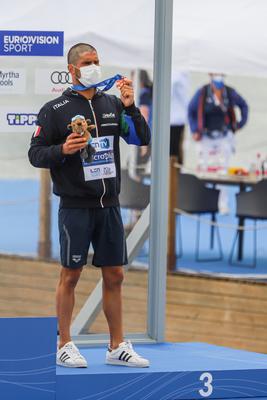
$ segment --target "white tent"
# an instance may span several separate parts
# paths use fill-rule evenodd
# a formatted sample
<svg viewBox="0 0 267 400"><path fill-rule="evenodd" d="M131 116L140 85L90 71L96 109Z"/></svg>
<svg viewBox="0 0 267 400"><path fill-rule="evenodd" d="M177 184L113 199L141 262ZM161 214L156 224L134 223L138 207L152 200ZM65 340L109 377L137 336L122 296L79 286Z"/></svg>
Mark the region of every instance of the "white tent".
<svg viewBox="0 0 267 400"><path fill-rule="evenodd" d="M154 1L150 0L78 0L74 2L70 0L26 0L22 2L18 0L13 0L12 5L8 2L1 3L1 30L63 30L65 34L65 42L66 48L79 41L89 42L97 48L101 56L102 64L126 67L138 67L151 68L153 64ZM173 45L173 61L176 68L207 72L213 71L222 72L233 75L267 76L267 32L265 28L267 11L267 0L174 0Z"/></svg>

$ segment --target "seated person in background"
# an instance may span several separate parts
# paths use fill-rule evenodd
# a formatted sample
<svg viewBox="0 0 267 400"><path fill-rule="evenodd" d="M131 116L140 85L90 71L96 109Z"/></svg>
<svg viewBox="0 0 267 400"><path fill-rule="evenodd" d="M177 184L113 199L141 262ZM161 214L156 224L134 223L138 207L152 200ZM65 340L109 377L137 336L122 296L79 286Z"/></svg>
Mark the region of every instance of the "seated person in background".
<svg viewBox="0 0 267 400"><path fill-rule="evenodd" d="M147 146L140 146L137 150L136 146L132 146L129 150L129 154L127 158L127 167L129 174L130 178L140 182L143 178L142 172L151 173L151 162L150 158L151 154L151 145ZM138 78L140 89L138 101L138 105L141 113L145 119L151 130L152 124L152 97L153 85L148 73L146 70L139 70ZM134 76L134 71L132 74L132 79Z"/></svg>
<svg viewBox="0 0 267 400"><path fill-rule="evenodd" d="M234 137L234 133L246 124L248 116L248 106L245 100L232 88L224 84L224 75L210 73L210 83L198 89L189 104L188 113L189 123L193 138L199 144L198 147L199 168L206 170L212 169L221 172L226 173L228 169L231 155L235 152ZM221 192L219 199L219 208L222 213L229 213L227 193L224 188ZM235 107L240 108L241 119L237 122L235 111Z"/></svg>

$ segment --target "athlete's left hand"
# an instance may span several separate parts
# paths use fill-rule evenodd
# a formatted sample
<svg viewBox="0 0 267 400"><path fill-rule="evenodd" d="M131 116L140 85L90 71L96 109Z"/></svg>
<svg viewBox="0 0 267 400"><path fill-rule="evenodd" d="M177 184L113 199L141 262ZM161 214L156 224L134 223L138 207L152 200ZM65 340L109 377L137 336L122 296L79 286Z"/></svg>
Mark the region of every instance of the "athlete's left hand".
<svg viewBox="0 0 267 400"><path fill-rule="evenodd" d="M121 100L125 107L127 107L131 106L134 102L134 92L132 82L133 81L127 78L123 78L123 79L117 81L116 85L119 90L120 90L121 94Z"/></svg>

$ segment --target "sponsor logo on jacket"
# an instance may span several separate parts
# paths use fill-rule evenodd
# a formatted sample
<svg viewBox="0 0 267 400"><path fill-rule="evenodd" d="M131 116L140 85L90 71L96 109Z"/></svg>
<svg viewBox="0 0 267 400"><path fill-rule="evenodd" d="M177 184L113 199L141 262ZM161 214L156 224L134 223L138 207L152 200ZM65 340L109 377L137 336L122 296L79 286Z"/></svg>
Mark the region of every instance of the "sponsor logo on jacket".
<svg viewBox="0 0 267 400"><path fill-rule="evenodd" d="M115 118L115 113L109 112L111 113L104 113L102 114L102 118L105 119Z"/></svg>
<svg viewBox="0 0 267 400"><path fill-rule="evenodd" d="M103 138L99 138L98 141L94 141L93 140L92 145L97 151L102 150L107 150L112 149L112 147L109 139L107 138L109 137L105 137Z"/></svg>
<svg viewBox="0 0 267 400"><path fill-rule="evenodd" d="M63 100L63 101L58 103L53 106L54 111L55 110L65 105L70 102L70 101L66 99L67 100Z"/></svg>

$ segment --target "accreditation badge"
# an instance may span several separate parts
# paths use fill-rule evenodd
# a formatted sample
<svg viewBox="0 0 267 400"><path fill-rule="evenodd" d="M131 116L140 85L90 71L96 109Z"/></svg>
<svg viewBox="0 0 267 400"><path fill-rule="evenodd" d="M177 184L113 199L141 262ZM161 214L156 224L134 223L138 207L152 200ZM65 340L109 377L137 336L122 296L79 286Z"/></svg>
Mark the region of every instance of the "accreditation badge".
<svg viewBox="0 0 267 400"><path fill-rule="evenodd" d="M114 160L114 136L101 136L103 137L93 138L90 144L94 147L96 151L94 155L91 163L86 163L83 159L82 161L85 181L90 181L100 179L105 179L112 178L116 177L116 168Z"/></svg>

